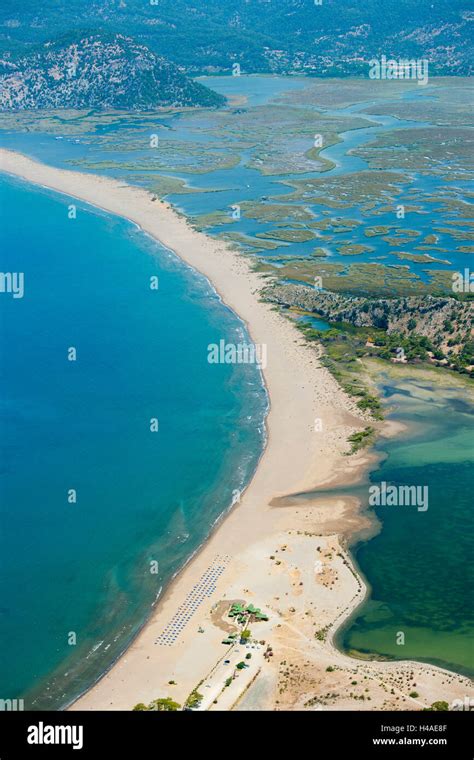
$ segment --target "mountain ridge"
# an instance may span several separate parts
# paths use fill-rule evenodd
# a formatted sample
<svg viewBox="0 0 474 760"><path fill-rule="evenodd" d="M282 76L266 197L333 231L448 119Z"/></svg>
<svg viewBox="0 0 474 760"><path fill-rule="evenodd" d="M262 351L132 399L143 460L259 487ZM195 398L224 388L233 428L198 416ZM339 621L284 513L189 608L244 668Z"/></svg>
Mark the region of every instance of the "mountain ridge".
<svg viewBox="0 0 474 760"><path fill-rule="evenodd" d="M398 0L387 8L378 0L366 0L361 4L348 0L322 0L319 6L312 0L208 0L161 0L156 4L139 0L43 0L40 8L35 0L3 0L0 10L0 50L13 52L58 35L64 30L83 27L85 18L92 29L129 34L157 53L176 63L188 73L230 73L234 62L239 62L244 73L304 73L317 76L365 76L369 59L383 55L389 58L427 58L431 75L466 75L472 71L473 45L472 25L474 16L469 0Z"/></svg>
<svg viewBox="0 0 474 760"><path fill-rule="evenodd" d="M215 107L225 104L225 99L205 86L190 79L173 63L151 51L144 45L124 35L111 33L98 34L75 32L34 47L27 55L3 59L0 63L0 110L46 109L55 108L102 108L144 110L160 107Z"/></svg>

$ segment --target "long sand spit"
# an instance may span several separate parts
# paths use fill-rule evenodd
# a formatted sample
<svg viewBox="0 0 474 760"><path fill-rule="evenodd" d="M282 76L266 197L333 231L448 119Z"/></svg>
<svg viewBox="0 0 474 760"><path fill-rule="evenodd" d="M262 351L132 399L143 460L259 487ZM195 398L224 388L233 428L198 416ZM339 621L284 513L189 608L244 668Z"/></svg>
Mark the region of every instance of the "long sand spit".
<svg viewBox="0 0 474 760"><path fill-rule="evenodd" d="M312 490L321 484L355 482L372 459L366 451L348 458L347 435L367 424L353 403L318 359L318 350L306 343L293 324L258 297L265 280L251 268L250 259L196 230L166 202L155 200L149 192L113 179L50 167L17 153L0 148L0 166L3 171L86 202L134 222L189 265L207 277L227 306L243 320L254 343L266 346L267 366L262 370L270 401L266 447L251 482L238 502L215 527L208 540L171 583L139 635L109 671L69 709L129 710L138 702L147 703L160 696L171 696L182 704L195 686L206 693L202 709L419 709L437 699L464 698L470 688L467 679L435 667L416 663L360 662L334 650L331 635L362 600L367 590L345 549L345 539L355 531L373 529L373 522L359 513L357 499L331 498L324 504L306 502L298 507L278 505L279 497ZM220 644L228 625L227 612L231 599L252 602L269 613L269 622L257 623L260 638L273 647L274 656L267 658L256 648L252 667L240 675L225 692L222 686L229 673L223 655L237 661L244 655ZM355 673L364 680L365 700L349 695ZM414 672L419 698L409 697Z"/></svg>

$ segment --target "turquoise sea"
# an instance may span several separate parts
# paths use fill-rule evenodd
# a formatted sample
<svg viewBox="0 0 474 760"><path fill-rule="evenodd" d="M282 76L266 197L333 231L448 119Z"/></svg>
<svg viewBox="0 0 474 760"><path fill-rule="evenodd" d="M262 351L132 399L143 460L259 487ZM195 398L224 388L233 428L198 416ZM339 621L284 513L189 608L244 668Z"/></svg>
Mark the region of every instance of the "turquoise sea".
<svg viewBox="0 0 474 760"><path fill-rule="evenodd" d="M267 397L256 366L208 364L206 347L222 338L239 343L246 335L241 321L222 303L210 284L130 223L77 201L77 219L68 218L69 198L0 176L1 272L24 272L24 298L1 292L0 448L0 635L1 645L0 678L2 698L25 698L25 709L61 707L86 688L109 666L142 626L163 586L205 539L215 521L231 504L234 491L242 489L251 477L263 448ZM158 275L159 290L150 289L150 278ZM70 347L76 348L77 361L67 361ZM158 432L150 432L150 419L158 419ZM77 492L76 503L67 498L71 488ZM152 562L158 562L158 574L150 572Z"/></svg>

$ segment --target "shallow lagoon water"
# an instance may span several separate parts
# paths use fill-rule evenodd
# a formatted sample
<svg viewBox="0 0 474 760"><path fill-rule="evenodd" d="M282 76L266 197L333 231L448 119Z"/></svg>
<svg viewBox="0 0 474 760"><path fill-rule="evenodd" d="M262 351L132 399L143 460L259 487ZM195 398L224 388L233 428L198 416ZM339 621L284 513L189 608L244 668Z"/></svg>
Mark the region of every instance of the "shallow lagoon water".
<svg viewBox="0 0 474 760"><path fill-rule="evenodd" d="M474 574L472 560L474 549L474 521L472 509L472 493L474 485L474 452L472 444L474 406L471 398L460 389L444 386L441 376L433 384L411 379L391 379L382 380L381 391L393 410L388 418L408 425L407 431L394 438L380 441L375 448L386 458L370 478L371 485L385 482L396 485L414 485L428 488L428 509L420 512L416 506L385 506L373 507L381 523L380 533L368 541L363 541L352 548L358 565L370 585L370 595L336 637L340 646L353 654L400 659L413 659L430 662L470 675L474 674L474 625L473 604ZM368 502L368 486L357 488L357 494L365 506Z"/></svg>
<svg viewBox="0 0 474 760"><path fill-rule="evenodd" d="M282 183L293 179L338 177L368 169L367 161L350 152L372 141L381 133L395 129L427 127L430 123L396 119L392 116L367 114L363 110L386 101L381 99L367 101L338 109L324 109L314 104L314 109L333 116L360 116L374 123L372 127L346 131L340 134L342 142L324 149L321 155L337 164L330 172L265 175L243 164L253 155L253 148L242 150L240 165L202 173L180 170L160 170L157 174L182 180L190 187L207 191L192 194L172 193L167 198L177 209L190 216L220 211L232 216L232 207L247 201L261 202L265 198L273 202L287 203L285 196L293 189ZM407 228L419 231L419 236L399 247L392 247L381 236L366 238L362 226L348 234L337 234L325 242L330 251L329 262L343 264L382 261L385 265L402 266L415 273L426 283L432 270L463 269L467 256L457 250L458 244L451 236L437 232L441 252L427 251L443 261L415 262L397 257L397 251L424 253L415 249L443 220L440 204L430 202L422 194L440 193L447 180L410 171L401 197L412 188L416 188L418 195L416 202L422 209L422 213L408 213L406 219L398 220L392 211L363 219L357 206L331 210L330 215L362 220L367 225L395 225L393 230ZM50 135L2 132L3 144L58 167L71 168L70 161L98 161L147 159L150 150L124 150L109 152L90 142L87 135L59 140ZM286 106L277 100L285 92L304 88L314 83L310 78L294 77L241 75L235 76L203 77L203 81L223 94L243 99L241 107L247 109L277 103L283 110ZM202 129L213 127L215 118L212 111L197 119L193 113L186 112L165 118L157 114L156 125L166 125L165 138L174 142L191 141L205 150L216 138ZM233 223L210 229L210 234L234 232L252 236L267 229L262 223L242 216ZM152 180L154 170L134 172L120 169L101 169L100 173L138 183ZM309 256L319 243L315 241L281 246L274 251L297 256ZM336 245L346 242L369 244L373 250L350 257L339 254ZM149 141L150 125L143 129L134 124L134 139L142 137L145 146ZM328 216L328 208L308 203L317 220ZM101 125L98 130L104 135L118 133L118 125ZM409 91L402 97L407 100L426 99L426 94ZM457 181L453 191L462 199L466 186L466 182ZM125 116L120 128L128 127Z"/></svg>

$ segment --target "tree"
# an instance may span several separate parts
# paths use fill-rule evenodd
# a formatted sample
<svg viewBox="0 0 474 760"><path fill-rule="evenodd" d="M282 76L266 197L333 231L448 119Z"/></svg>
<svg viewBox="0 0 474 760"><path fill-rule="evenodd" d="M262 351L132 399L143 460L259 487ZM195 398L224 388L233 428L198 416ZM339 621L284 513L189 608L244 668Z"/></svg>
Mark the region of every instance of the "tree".
<svg viewBox="0 0 474 760"><path fill-rule="evenodd" d="M150 703L149 710L154 711L177 711L180 709L181 705L174 701L170 697L166 698L157 699Z"/></svg>
<svg viewBox="0 0 474 760"><path fill-rule="evenodd" d="M203 698L203 695L199 693L195 688L189 696L186 701L186 707L193 709L198 708Z"/></svg>
<svg viewBox="0 0 474 760"><path fill-rule="evenodd" d="M431 707L427 708L424 708L423 712L424 711L449 711L449 704L445 701L437 701L433 703L432 703Z"/></svg>
<svg viewBox="0 0 474 760"><path fill-rule="evenodd" d="M169 697L167 698L159 698L153 701L147 706L142 703L138 703L133 709L133 711L177 711L181 708L180 704L174 701Z"/></svg>

